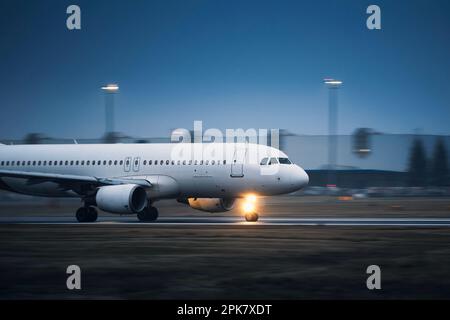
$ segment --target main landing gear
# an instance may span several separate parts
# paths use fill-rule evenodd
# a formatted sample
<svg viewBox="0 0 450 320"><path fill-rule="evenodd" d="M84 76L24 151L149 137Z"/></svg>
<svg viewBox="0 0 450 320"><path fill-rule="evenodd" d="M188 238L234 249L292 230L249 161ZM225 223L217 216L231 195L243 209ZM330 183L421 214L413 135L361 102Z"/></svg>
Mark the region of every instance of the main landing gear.
<svg viewBox="0 0 450 320"><path fill-rule="evenodd" d="M258 220L259 216L256 212L245 213L245 218L247 222L256 222Z"/></svg>
<svg viewBox="0 0 450 320"><path fill-rule="evenodd" d="M149 222L156 221L158 217L158 209L152 206L149 206L137 214L138 219L142 222Z"/></svg>
<svg viewBox="0 0 450 320"><path fill-rule="evenodd" d="M97 211L94 207L88 206L86 207L82 207L77 210L76 215L78 222L94 222L96 221L98 216Z"/></svg>

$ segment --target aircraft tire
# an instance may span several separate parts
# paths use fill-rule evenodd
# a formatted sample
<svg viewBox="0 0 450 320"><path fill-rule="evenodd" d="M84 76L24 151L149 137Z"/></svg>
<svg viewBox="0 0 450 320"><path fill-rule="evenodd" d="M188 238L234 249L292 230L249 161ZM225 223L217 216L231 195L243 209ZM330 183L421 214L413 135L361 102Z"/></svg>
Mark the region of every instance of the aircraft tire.
<svg viewBox="0 0 450 320"><path fill-rule="evenodd" d="M259 216L257 213L247 213L246 215L245 213L245 218L247 222L256 222L258 220Z"/></svg>
<svg viewBox="0 0 450 320"><path fill-rule="evenodd" d="M147 207L143 210L137 214L138 219L142 222L149 222L156 221L158 217L158 212L157 208L150 206L151 207Z"/></svg>
<svg viewBox="0 0 450 320"><path fill-rule="evenodd" d="M76 215L76 217L78 222L92 222L96 221L98 216L97 211L94 207L81 207L77 210Z"/></svg>

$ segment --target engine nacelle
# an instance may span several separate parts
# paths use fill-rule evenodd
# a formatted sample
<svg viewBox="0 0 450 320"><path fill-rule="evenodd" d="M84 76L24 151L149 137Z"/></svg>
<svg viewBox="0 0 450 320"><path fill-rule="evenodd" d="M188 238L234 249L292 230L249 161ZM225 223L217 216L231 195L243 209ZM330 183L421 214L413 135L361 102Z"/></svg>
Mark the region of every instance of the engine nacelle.
<svg viewBox="0 0 450 320"><path fill-rule="evenodd" d="M137 213L143 210L147 204L147 195L145 189L135 184L124 184L122 185L117 185L100 187L97 192L95 200L98 207L102 210L114 213L125 214Z"/></svg>
<svg viewBox="0 0 450 320"><path fill-rule="evenodd" d="M231 210L234 206L235 202L235 199L212 198L187 198L187 202L189 206L195 209L208 212L223 212Z"/></svg>

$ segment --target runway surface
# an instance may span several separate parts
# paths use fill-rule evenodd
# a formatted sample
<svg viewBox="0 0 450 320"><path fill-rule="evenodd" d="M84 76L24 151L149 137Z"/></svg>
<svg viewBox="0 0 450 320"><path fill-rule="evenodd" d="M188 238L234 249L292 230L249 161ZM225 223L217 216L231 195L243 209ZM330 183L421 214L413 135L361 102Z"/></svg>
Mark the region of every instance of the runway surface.
<svg viewBox="0 0 450 320"><path fill-rule="evenodd" d="M214 225L218 226L225 225L279 225L302 226L386 226L409 227L450 227L450 218L280 218L260 218L257 223L251 222L246 222L242 217L160 217L157 222L145 223L139 222L134 216L120 217L99 217L96 223L78 223L74 217L60 216L32 216L27 217L0 217L0 224L13 224L58 225L106 225L110 224L117 225L141 226L146 225L157 226L180 225Z"/></svg>

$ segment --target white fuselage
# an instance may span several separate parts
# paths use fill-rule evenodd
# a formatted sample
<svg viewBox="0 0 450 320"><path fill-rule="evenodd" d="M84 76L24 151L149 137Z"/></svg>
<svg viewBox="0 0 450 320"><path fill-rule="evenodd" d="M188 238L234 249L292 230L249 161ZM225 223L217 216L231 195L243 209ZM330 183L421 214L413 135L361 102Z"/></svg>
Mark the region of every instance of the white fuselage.
<svg viewBox="0 0 450 320"><path fill-rule="evenodd" d="M0 146L0 170L7 170L33 173L84 176L99 178L123 178L147 180L153 186L146 191L152 200L183 197L220 198L240 197L250 192L262 195L271 195L289 193L304 187L308 182L308 176L299 166L292 164L280 164L268 174L262 170L261 160L265 157L287 157L284 153L277 149L261 145L247 144L109 144L35 145ZM83 197L83 190L75 191L69 188L65 188L59 182L33 180L15 177L0 177L0 188L31 195L55 197Z"/></svg>

